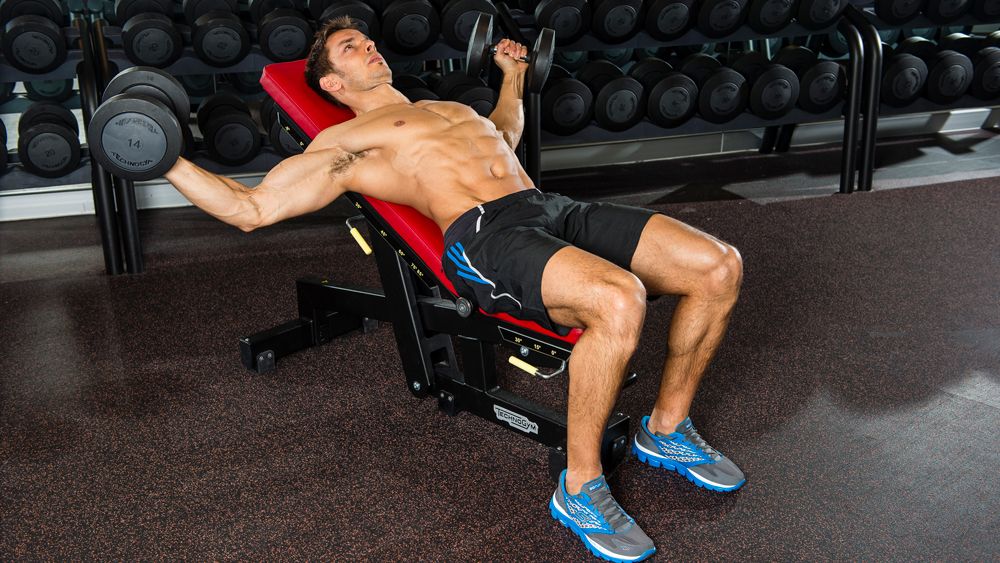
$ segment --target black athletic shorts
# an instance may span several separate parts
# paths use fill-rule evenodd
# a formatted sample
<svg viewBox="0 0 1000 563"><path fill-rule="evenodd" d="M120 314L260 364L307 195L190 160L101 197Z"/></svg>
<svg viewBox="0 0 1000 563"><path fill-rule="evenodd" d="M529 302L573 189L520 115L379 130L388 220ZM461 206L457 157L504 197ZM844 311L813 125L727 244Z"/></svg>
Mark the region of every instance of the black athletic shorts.
<svg viewBox="0 0 1000 563"><path fill-rule="evenodd" d="M549 317L542 300L541 290L542 274L547 261L563 247L574 246L603 258L625 269L630 269L631 261L643 230L654 211L615 204L578 202L562 195L530 189L514 193L476 207L463 214L449 227L444 236L445 254L442 258L445 273L460 295L489 313L505 312L521 319L533 321L561 334L566 334L568 329L555 325Z"/></svg>

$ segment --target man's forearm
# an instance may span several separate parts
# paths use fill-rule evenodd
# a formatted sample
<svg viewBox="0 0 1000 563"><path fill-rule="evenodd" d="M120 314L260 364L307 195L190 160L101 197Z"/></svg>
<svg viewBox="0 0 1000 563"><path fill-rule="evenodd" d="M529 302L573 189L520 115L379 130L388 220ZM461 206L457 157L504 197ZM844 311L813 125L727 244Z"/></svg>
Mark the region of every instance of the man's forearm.
<svg viewBox="0 0 1000 563"><path fill-rule="evenodd" d="M517 145L523 132L524 125L523 96L523 86L525 77L523 73L511 73L504 76L496 106L489 118L503 135L508 144L514 149Z"/></svg>
<svg viewBox="0 0 1000 563"><path fill-rule="evenodd" d="M260 223L262 215L252 196L252 190L246 186L226 177L211 173L182 158L166 173L165 178L193 204L213 216L228 224L233 225L245 231L253 230Z"/></svg>

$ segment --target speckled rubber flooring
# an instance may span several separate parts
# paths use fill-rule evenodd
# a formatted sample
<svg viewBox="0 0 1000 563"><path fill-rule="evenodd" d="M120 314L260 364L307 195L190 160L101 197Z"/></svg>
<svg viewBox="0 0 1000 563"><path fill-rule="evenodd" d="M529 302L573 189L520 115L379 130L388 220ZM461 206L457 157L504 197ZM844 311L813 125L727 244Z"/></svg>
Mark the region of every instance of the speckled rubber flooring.
<svg viewBox="0 0 1000 563"><path fill-rule="evenodd" d="M378 285L374 261L363 256L342 226L350 208L339 202L320 213L247 235L189 208L141 213L147 272L136 276L105 277L92 216L0 224L0 559L190 559L434 561L562 561L591 559L579 541L549 516L546 449L467 413L451 418L406 391L391 329L385 326L291 356L269 375L250 374L240 366L236 339L293 318L295 277L319 273L350 283ZM745 469L749 483L737 494L716 494L631 460L609 479L617 498L658 544L657 560L995 560L1000 552L1000 202L1000 179L987 178L907 189L762 202L740 197L694 202L656 192L654 177L670 170L662 164L648 167L642 193L621 192L621 199L650 206L735 244L745 259L745 285L727 337L701 386L691 415L705 437ZM652 405L674 300L652 302L641 346L631 365L641 379L624 393L617 408L637 421ZM566 379L539 382L501 368L507 387L557 408L564 407ZM596 173L587 180L551 181L547 189L585 195L620 180Z"/></svg>

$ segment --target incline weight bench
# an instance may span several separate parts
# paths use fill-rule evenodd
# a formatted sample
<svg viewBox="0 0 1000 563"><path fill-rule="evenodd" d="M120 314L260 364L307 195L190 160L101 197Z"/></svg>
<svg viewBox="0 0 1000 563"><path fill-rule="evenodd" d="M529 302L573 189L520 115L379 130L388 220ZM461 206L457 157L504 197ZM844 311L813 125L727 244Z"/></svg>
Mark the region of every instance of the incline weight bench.
<svg viewBox="0 0 1000 563"><path fill-rule="evenodd" d="M415 396L437 396L440 408L450 416L466 410L550 447L549 470L555 479L565 466L566 416L500 388L496 381L495 347L499 344L515 350L510 363L548 378L564 370L581 330L562 336L533 323L502 314L492 315L472 308L466 300L459 298L442 269L443 236L436 224L413 209L348 192L348 196L369 224L383 290L338 285L325 278L304 278L297 281L298 319L239 340L243 365L261 374L273 370L278 359L299 350L325 343L338 336L357 329L368 331L380 320L392 323L408 388ZM304 83L304 60L269 65L263 71L261 82L279 109L278 120L303 146L325 128L354 117L352 113L328 103ZM629 417L616 413L610 418L602 444L602 462L608 475L625 457L628 443ZM453 336L463 357L463 370L459 371L453 344ZM634 373L625 383L634 381Z"/></svg>

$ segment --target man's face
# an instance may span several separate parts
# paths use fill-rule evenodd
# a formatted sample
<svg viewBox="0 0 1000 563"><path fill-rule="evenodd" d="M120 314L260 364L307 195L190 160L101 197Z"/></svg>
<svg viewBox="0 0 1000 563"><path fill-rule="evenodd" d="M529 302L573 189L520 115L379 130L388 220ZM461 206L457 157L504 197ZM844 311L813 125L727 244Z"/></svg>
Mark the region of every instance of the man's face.
<svg viewBox="0 0 1000 563"><path fill-rule="evenodd" d="M346 29L334 33L327 40L326 45L327 53L336 71L321 79L321 86L335 94L341 92L360 92L370 90L382 84L391 83L392 74L386 62L376 50L374 42L357 30Z"/></svg>

